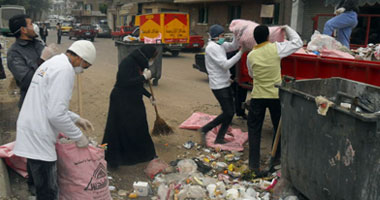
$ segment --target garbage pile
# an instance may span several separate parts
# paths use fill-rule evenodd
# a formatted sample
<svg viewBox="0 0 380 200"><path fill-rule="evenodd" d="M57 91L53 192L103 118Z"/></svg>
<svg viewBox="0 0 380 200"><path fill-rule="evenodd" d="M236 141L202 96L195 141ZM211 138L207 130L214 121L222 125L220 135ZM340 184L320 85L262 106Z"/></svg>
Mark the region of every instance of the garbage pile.
<svg viewBox="0 0 380 200"><path fill-rule="evenodd" d="M369 43L366 48L361 47L355 50L351 50L357 55L355 55L355 59L361 60L374 61L380 61L380 44L376 44Z"/></svg>
<svg viewBox="0 0 380 200"><path fill-rule="evenodd" d="M134 182L134 191L128 194L128 198L146 197L155 200L164 200L205 199L250 200L267 200L272 199L271 194L275 185L278 182L281 172L275 172L264 178L255 178L255 174L248 169L248 161L242 159L243 153L237 152L222 151L219 149L213 149L203 148L199 145L191 142L184 143L184 149L195 148L198 152L197 156L193 158L176 159L168 164L158 158L151 161L144 171L151 180L151 182Z"/></svg>

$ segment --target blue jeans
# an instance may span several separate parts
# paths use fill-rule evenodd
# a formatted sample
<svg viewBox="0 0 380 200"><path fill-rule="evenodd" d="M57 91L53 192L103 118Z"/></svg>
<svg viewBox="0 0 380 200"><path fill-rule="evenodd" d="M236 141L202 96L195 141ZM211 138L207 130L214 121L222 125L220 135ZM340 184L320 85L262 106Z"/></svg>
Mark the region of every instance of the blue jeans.
<svg viewBox="0 0 380 200"><path fill-rule="evenodd" d="M348 11L334 17L326 22L323 33L324 34L331 36L334 30L337 29L338 31L337 36L337 40L343 44L345 46L349 48L350 41L350 37L352 32L352 29L356 27L358 23L357 14L356 12L352 11Z"/></svg>
<svg viewBox="0 0 380 200"><path fill-rule="evenodd" d="M35 186L37 200L58 200L59 190L58 184L57 181L57 168L56 161L51 162L43 161L39 160L27 159L27 164L29 175L32 179Z"/></svg>

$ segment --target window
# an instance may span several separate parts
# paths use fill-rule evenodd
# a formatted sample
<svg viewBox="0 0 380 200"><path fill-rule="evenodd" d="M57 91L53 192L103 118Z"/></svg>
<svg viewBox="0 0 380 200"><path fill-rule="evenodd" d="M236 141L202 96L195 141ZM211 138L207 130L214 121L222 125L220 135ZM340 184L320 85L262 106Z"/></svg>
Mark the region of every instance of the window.
<svg viewBox="0 0 380 200"><path fill-rule="evenodd" d="M229 20L230 22L235 19L240 19L241 17L241 6L229 6Z"/></svg>
<svg viewBox="0 0 380 200"><path fill-rule="evenodd" d="M161 8L161 12L179 12L179 10L177 9L171 9L165 8Z"/></svg>
<svg viewBox="0 0 380 200"><path fill-rule="evenodd" d="M273 25L277 25L279 22L280 6L280 4L279 3L275 3L274 6L273 14L273 18L267 18L263 17L262 20L262 24Z"/></svg>
<svg viewBox="0 0 380 200"><path fill-rule="evenodd" d="M144 9L145 13L152 13L152 9Z"/></svg>
<svg viewBox="0 0 380 200"><path fill-rule="evenodd" d="M208 22L208 9L207 7L203 7L199 9L198 23L200 23L207 24Z"/></svg>

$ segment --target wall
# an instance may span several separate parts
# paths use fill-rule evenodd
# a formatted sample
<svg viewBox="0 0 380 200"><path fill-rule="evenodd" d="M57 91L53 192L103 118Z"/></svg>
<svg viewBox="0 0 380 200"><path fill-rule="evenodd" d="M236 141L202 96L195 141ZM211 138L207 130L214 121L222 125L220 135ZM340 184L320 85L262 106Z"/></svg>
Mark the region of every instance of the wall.
<svg viewBox="0 0 380 200"><path fill-rule="evenodd" d="M317 14L323 14L321 13L329 14L334 12L334 7L332 6L325 7L324 2L322 3L319 1L304 1L304 5L303 16L297 16L303 18L302 30L301 35L302 39L309 41L313 33L313 29L314 21L311 19ZM321 19L318 24L319 24L320 29L323 30L323 26L326 20Z"/></svg>

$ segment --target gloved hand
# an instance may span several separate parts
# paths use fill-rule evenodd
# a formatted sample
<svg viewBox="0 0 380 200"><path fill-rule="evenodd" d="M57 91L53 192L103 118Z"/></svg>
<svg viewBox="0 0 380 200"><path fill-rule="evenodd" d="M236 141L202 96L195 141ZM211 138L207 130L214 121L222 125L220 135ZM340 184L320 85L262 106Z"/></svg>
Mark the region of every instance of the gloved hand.
<svg viewBox="0 0 380 200"><path fill-rule="evenodd" d="M156 104L156 100L153 99L153 96L152 96L149 98L152 105L155 106Z"/></svg>
<svg viewBox="0 0 380 200"><path fill-rule="evenodd" d="M89 120L83 118L79 118L75 123L76 125L86 131L86 130L91 129L93 132L94 130L94 128L92 124Z"/></svg>
<svg viewBox="0 0 380 200"><path fill-rule="evenodd" d="M340 8L336 10L335 10L334 14L337 15L338 15L345 12L345 8L342 7Z"/></svg>
<svg viewBox="0 0 380 200"><path fill-rule="evenodd" d="M41 54L40 58L45 61L49 59L54 56L59 54L59 50L57 46L53 43L44 48Z"/></svg>
<svg viewBox="0 0 380 200"><path fill-rule="evenodd" d="M145 68L143 72L143 75L147 81L148 80L151 79L152 75L151 70L150 70L146 68Z"/></svg>
<svg viewBox="0 0 380 200"><path fill-rule="evenodd" d="M80 148L84 148L88 146L89 145L89 141L85 135L83 133L82 135L78 141L76 141L76 146Z"/></svg>

